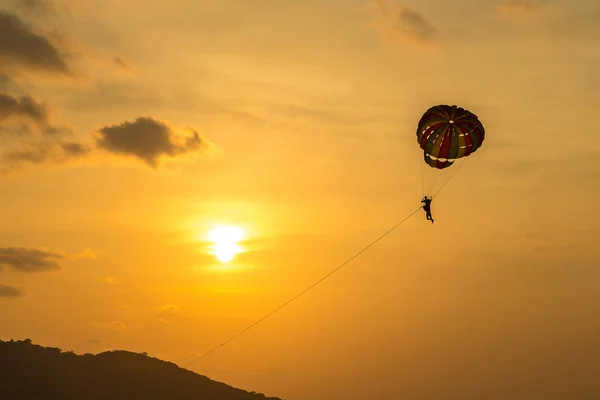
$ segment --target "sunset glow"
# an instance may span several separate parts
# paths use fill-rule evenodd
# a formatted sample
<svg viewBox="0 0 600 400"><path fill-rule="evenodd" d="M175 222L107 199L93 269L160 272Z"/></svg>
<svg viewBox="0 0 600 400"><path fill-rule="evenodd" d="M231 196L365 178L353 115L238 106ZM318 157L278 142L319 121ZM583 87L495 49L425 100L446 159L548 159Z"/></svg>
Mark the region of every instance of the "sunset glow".
<svg viewBox="0 0 600 400"><path fill-rule="evenodd" d="M214 244L211 247L211 251L219 261L226 263L231 261L238 253L242 252L242 248L239 246L238 242L244 238L244 232L241 228L226 226L218 226L209 231L207 235L209 240Z"/></svg>

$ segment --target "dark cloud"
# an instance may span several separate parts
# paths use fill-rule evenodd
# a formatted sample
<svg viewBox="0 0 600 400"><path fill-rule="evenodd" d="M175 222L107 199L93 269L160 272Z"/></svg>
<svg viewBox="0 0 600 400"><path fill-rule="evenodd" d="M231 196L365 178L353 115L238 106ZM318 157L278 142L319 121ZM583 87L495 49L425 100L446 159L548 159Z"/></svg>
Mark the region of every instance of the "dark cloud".
<svg viewBox="0 0 600 400"><path fill-rule="evenodd" d="M61 144L61 146L65 153L72 156L81 156L85 155L91 151L92 150L88 147L80 143L74 142L65 142Z"/></svg>
<svg viewBox="0 0 600 400"><path fill-rule="evenodd" d="M24 294L23 293L22 291L14 287L0 284L0 298L15 298L20 297Z"/></svg>
<svg viewBox="0 0 600 400"><path fill-rule="evenodd" d="M8 94L0 93L0 133L11 140L6 141L1 149L0 164L1 172L8 173L18 169L24 164L62 163L87 156L92 153L95 149L81 142L66 139L71 130L49 124L49 112L45 105L28 96L14 97ZM96 147L117 154L134 156L143 160L154 168L158 167L160 159L165 156L172 157L204 149L208 144L198 133L192 130L188 136L181 137L175 134L169 125L149 117L145 117L118 125L104 127L99 132L100 136L96 138Z"/></svg>
<svg viewBox="0 0 600 400"><path fill-rule="evenodd" d="M405 6L398 5L394 0L374 0L373 4L378 11L379 18L376 21L376 27L383 33L387 35L400 37L420 44L432 43L438 30L428 22L418 13Z"/></svg>
<svg viewBox="0 0 600 400"><path fill-rule="evenodd" d="M184 143L176 143L176 137L171 128L166 124L149 117L141 117L132 122L125 122L119 125L108 126L99 130L100 136L97 140L97 144L100 148L113 153L130 155L141 159L154 168L158 166L160 158L164 156L172 157L200 149L204 146L204 142L197 132L193 132L192 136L185 139Z"/></svg>
<svg viewBox="0 0 600 400"><path fill-rule="evenodd" d="M65 257L60 253L27 248L16 248L0 248L0 272L5 267L9 267L17 271L25 272L29 273L60 270L61 266L59 262Z"/></svg>
<svg viewBox="0 0 600 400"><path fill-rule="evenodd" d="M26 117L38 123L45 124L48 117L47 111L44 105L39 103L29 96L22 96L18 98L0 92L0 122L5 119L9 118L13 116L20 117Z"/></svg>
<svg viewBox="0 0 600 400"><path fill-rule="evenodd" d="M20 19L15 15L6 11L0 10L0 61L5 62L15 62L21 65L66 74L70 74L69 68L59 50L52 44L48 38L40 34L36 33Z"/></svg>

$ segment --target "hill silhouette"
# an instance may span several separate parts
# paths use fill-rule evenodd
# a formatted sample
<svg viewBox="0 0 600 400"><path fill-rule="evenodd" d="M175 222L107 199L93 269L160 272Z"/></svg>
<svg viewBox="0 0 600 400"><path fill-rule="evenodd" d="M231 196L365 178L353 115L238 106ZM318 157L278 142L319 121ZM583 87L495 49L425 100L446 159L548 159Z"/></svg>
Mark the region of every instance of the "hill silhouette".
<svg viewBox="0 0 600 400"><path fill-rule="evenodd" d="M64 352L59 349L32 344L30 339L20 341L0 341L0 399L12 400L51 399L67 400L106 399L150 399L181 400L193 399L214 400L282 400L277 398L267 397L260 393L250 392L232 387L179 367L175 364L142 354L125 351L110 351L97 354L76 355L72 352Z"/></svg>

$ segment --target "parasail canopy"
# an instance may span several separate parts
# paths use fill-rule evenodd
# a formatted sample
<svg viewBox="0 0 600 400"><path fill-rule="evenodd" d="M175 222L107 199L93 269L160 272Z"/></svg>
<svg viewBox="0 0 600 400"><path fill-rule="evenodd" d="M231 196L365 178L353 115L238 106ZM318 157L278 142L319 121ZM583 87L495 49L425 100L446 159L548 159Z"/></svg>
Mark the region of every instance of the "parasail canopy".
<svg viewBox="0 0 600 400"><path fill-rule="evenodd" d="M468 156L476 151L483 143L485 136L485 131L483 126L476 115L467 110L455 105L436 105L427 110L420 119L417 130L417 141L424 152L424 160L430 167L441 169L450 167L457 159Z"/></svg>

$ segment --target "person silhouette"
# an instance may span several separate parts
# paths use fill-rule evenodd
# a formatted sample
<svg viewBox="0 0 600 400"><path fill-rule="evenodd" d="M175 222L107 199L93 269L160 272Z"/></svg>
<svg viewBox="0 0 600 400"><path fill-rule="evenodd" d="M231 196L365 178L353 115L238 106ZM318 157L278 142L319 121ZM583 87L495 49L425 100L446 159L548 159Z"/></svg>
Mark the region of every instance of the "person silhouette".
<svg viewBox="0 0 600 400"><path fill-rule="evenodd" d="M431 206L432 198L430 198L426 196L425 195L421 202L423 205L422 207L426 213L426 217L428 221L429 220L433 223L434 221L431 214Z"/></svg>

